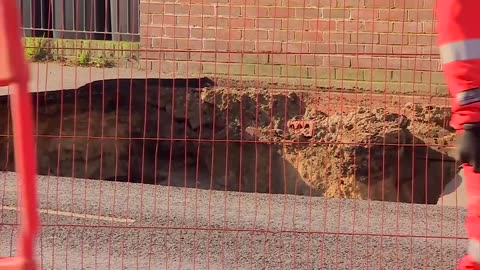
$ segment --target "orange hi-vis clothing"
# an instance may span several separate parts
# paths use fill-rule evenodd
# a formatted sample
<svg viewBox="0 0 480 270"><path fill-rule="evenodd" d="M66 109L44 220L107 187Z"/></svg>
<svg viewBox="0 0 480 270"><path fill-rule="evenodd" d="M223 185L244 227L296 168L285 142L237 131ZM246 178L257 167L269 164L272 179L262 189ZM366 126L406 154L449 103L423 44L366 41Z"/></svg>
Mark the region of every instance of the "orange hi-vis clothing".
<svg viewBox="0 0 480 270"><path fill-rule="evenodd" d="M480 6L480 0L439 0L436 7L437 19L438 42L443 70L452 99L452 117L450 124L459 133L463 133L462 126L467 123L480 123L480 27L478 21ZM470 164L463 164L463 170L468 199L468 213L465 226L469 240L468 254L460 262L457 269L480 269L480 174L475 172Z"/></svg>
<svg viewBox="0 0 480 270"><path fill-rule="evenodd" d="M437 15L438 21L437 25L438 37L438 42L443 69L448 87L453 98L452 109L453 115L450 123L453 128L460 129L463 123L480 122L480 27L478 23L478 12L480 9L480 1L476 0L442 0L437 2Z"/></svg>

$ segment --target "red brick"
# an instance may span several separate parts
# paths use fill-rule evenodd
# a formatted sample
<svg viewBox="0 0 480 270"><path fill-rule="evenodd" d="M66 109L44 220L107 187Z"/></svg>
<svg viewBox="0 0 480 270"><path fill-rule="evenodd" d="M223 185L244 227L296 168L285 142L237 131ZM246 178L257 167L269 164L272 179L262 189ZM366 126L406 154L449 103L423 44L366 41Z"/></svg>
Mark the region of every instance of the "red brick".
<svg viewBox="0 0 480 270"><path fill-rule="evenodd" d="M141 27L139 30L140 36L145 37L151 37L151 35L150 35L148 30L149 30L150 27L148 26L144 27Z"/></svg>
<svg viewBox="0 0 480 270"><path fill-rule="evenodd" d="M399 33L414 33L422 31L422 23L420 22L395 22L393 26L393 31Z"/></svg>
<svg viewBox="0 0 480 270"><path fill-rule="evenodd" d="M322 11L322 18L335 19L351 18L350 17L350 11L349 9L335 8L323 8Z"/></svg>
<svg viewBox="0 0 480 270"><path fill-rule="evenodd" d="M269 13L268 11L269 16L276 18L290 18L294 16L295 14L295 10L294 8L284 7L273 7L269 8Z"/></svg>
<svg viewBox="0 0 480 270"><path fill-rule="evenodd" d="M380 34L380 44L387 45L397 45L408 44L408 36L399 34Z"/></svg>
<svg viewBox="0 0 480 270"><path fill-rule="evenodd" d="M167 25L175 25L176 20L176 16L172 15L151 15L152 19L152 25L158 25L162 26Z"/></svg>
<svg viewBox="0 0 480 270"><path fill-rule="evenodd" d="M299 42L287 42L282 44L282 52L293 53L307 53L309 50L308 45L307 43Z"/></svg>
<svg viewBox="0 0 480 270"><path fill-rule="evenodd" d="M243 6L248 5L252 6L250 5L257 5L257 4L256 0L229 0L230 2L230 4L235 5L241 5ZM205 2L205 0L201 0L204 2Z"/></svg>
<svg viewBox="0 0 480 270"><path fill-rule="evenodd" d="M175 47L175 39L171 38L152 38L152 47L162 49L174 49Z"/></svg>
<svg viewBox="0 0 480 270"><path fill-rule="evenodd" d="M189 53L187 52L165 52L163 53L162 54L162 59L167 60L189 60Z"/></svg>
<svg viewBox="0 0 480 270"><path fill-rule="evenodd" d="M203 40L203 49L207 50L208 51L226 51L230 48L229 47L228 41L212 40Z"/></svg>
<svg viewBox="0 0 480 270"><path fill-rule="evenodd" d="M321 66L323 63L323 56L313 55L307 54L303 54L301 55L297 55L295 59L296 59L295 62L296 65L307 66Z"/></svg>
<svg viewBox="0 0 480 270"><path fill-rule="evenodd" d="M231 18L229 21L229 27L232 28L242 29L251 28L255 27L255 19L243 18Z"/></svg>
<svg viewBox="0 0 480 270"><path fill-rule="evenodd" d="M220 63L241 63L242 61L242 59L241 54L237 53L220 53L216 54L215 62Z"/></svg>
<svg viewBox="0 0 480 270"><path fill-rule="evenodd" d="M306 0L308 8L309 7L328 7L336 4L336 0ZM354 1L356 0L352 0Z"/></svg>
<svg viewBox="0 0 480 270"><path fill-rule="evenodd" d="M352 61L352 57L350 56L339 56L332 55L328 56L324 56L323 60L325 65L332 67L351 67Z"/></svg>
<svg viewBox="0 0 480 270"><path fill-rule="evenodd" d="M267 18L258 18L256 21L256 26L257 28L266 29L272 29L272 28L276 29L281 27L282 23L281 19Z"/></svg>
<svg viewBox="0 0 480 270"><path fill-rule="evenodd" d="M415 55L420 53L420 48L416 47L418 46L405 45L401 45L399 46L391 46L392 52L393 54L400 55Z"/></svg>
<svg viewBox="0 0 480 270"><path fill-rule="evenodd" d="M394 46L388 45L380 45L374 44L376 45L365 45L364 52L364 53L369 54L376 54L381 55L392 54L392 47Z"/></svg>
<svg viewBox="0 0 480 270"><path fill-rule="evenodd" d="M281 52L282 50L282 43L281 43L277 41L271 42L273 41L259 41L255 42L255 47L256 51L261 52Z"/></svg>
<svg viewBox="0 0 480 270"><path fill-rule="evenodd" d="M337 53L336 44L334 43L322 43L324 44L316 43L310 43L309 46L309 51L310 53L321 54L333 54Z"/></svg>
<svg viewBox="0 0 480 270"><path fill-rule="evenodd" d="M176 74L178 74L178 76L183 76L187 77L200 74L202 66L201 63L189 61L185 62L186 61L176 62Z"/></svg>
<svg viewBox="0 0 480 270"><path fill-rule="evenodd" d="M242 38L242 31L238 29L219 29L216 34L216 38L222 39L235 41L236 40L241 40Z"/></svg>
<svg viewBox="0 0 480 270"><path fill-rule="evenodd" d="M194 28L193 28L190 29L191 34L190 37L196 39L201 39L214 38L215 36L215 30L213 29Z"/></svg>
<svg viewBox="0 0 480 270"><path fill-rule="evenodd" d="M238 6L233 6L229 5L227 6L217 6L217 15L220 17L237 17L241 16L242 12L241 11L242 8ZM210 8L210 10L214 11L214 9ZM215 15L213 14L207 14L210 15Z"/></svg>
<svg viewBox="0 0 480 270"><path fill-rule="evenodd" d="M293 64L296 62L296 57L295 55L287 54L274 54L270 56L270 63L275 65L278 64L280 65Z"/></svg>
<svg viewBox="0 0 480 270"><path fill-rule="evenodd" d="M409 35L409 44L414 45L432 45L436 46L437 42L436 40L436 36L430 35L419 35L411 34L413 35Z"/></svg>
<svg viewBox="0 0 480 270"><path fill-rule="evenodd" d="M352 59L352 67L355 68L363 68L368 69L373 68L373 58L368 56L359 56Z"/></svg>
<svg viewBox="0 0 480 270"><path fill-rule="evenodd" d="M140 59L143 60L158 60L163 59L163 52L160 51L162 50L158 50L152 49L154 50L145 50L141 52L140 53Z"/></svg>
<svg viewBox="0 0 480 270"><path fill-rule="evenodd" d="M242 32L244 33L243 37L246 41L257 40L267 40L268 38L268 30L258 29L246 29Z"/></svg>
<svg viewBox="0 0 480 270"><path fill-rule="evenodd" d="M439 50L438 46L421 46L422 54L427 56L429 55L433 55L438 57L439 55Z"/></svg>
<svg viewBox="0 0 480 270"><path fill-rule="evenodd" d="M141 36L140 41L140 45L143 47L151 48L152 46L152 38L148 38L144 36Z"/></svg>
<svg viewBox="0 0 480 270"><path fill-rule="evenodd" d="M407 17L407 10L399 9L400 10L394 9L379 9L378 12L378 18L379 20L392 21L404 21Z"/></svg>
<svg viewBox="0 0 480 270"><path fill-rule="evenodd" d="M407 11L407 20L410 21L430 21L434 19L434 17L435 19L434 10L425 9L417 10L413 9Z"/></svg>
<svg viewBox="0 0 480 270"><path fill-rule="evenodd" d="M178 3L187 5L194 4L206 4L210 3L205 0L169 0L176 3ZM215 0L214 2L215 4L228 3L231 1L229 0ZM161 2L165 0L163 0L156 0Z"/></svg>
<svg viewBox="0 0 480 270"><path fill-rule="evenodd" d="M310 25L308 21L300 19L282 19L281 29L290 30L309 30Z"/></svg>
<svg viewBox="0 0 480 270"><path fill-rule="evenodd" d="M352 10L351 15L351 19L362 20L366 20L371 21L375 20L379 18L379 10L373 9L355 9L357 10Z"/></svg>
<svg viewBox="0 0 480 270"><path fill-rule="evenodd" d="M353 58L352 65L352 67L356 68L377 69L392 69L399 68L400 66L400 58L396 58L383 56L377 56L375 57L357 57Z"/></svg>
<svg viewBox="0 0 480 270"><path fill-rule="evenodd" d="M190 29L185 27L164 27L164 32L165 36L169 37L178 38L186 38L190 37Z"/></svg>
<svg viewBox="0 0 480 270"><path fill-rule="evenodd" d="M358 9L361 9L366 7L365 2L364 0L337 0L337 7L346 7Z"/></svg>
<svg viewBox="0 0 480 270"><path fill-rule="evenodd" d="M216 53L212 53L196 52L195 53L191 52L190 53L190 60L194 61L207 62L215 62L216 60ZM217 54L220 55L222 54Z"/></svg>
<svg viewBox="0 0 480 270"><path fill-rule="evenodd" d="M337 26L336 25L337 22L332 20L316 19L314 20L309 20L308 23L308 30L319 31L335 31Z"/></svg>
<svg viewBox="0 0 480 270"><path fill-rule="evenodd" d="M296 7L305 7L306 5L306 1L302 0L281 0L281 5L283 6Z"/></svg>
<svg viewBox="0 0 480 270"><path fill-rule="evenodd" d="M365 0L365 7L370 8L374 8L378 9L383 8L389 9L395 7L395 5L394 0Z"/></svg>
<svg viewBox="0 0 480 270"><path fill-rule="evenodd" d="M337 21L336 24L336 30L339 31L359 31L361 28L362 24L364 24L363 22L359 21Z"/></svg>
<svg viewBox="0 0 480 270"><path fill-rule="evenodd" d="M351 43L368 44L379 44L380 39L380 35L379 34L367 33L359 32L361 33L353 33L352 32L350 41Z"/></svg>
<svg viewBox="0 0 480 270"><path fill-rule="evenodd" d="M435 34L439 33L438 32L436 28L437 26L436 22L423 22L422 25L422 31L423 33L427 33L431 34L431 33Z"/></svg>
<svg viewBox="0 0 480 270"><path fill-rule="evenodd" d="M430 9L434 9L436 6L436 1L438 0L423 0L422 3L422 8Z"/></svg>
<svg viewBox="0 0 480 270"><path fill-rule="evenodd" d="M439 68L440 64L438 60L420 59L408 59L408 61L407 65L410 69L420 71L441 71Z"/></svg>
<svg viewBox="0 0 480 270"><path fill-rule="evenodd" d="M280 3L281 0L257 0L258 5L261 6L274 6L278 3L276 2Z"/></svg>
<svg viewBox="0 0 480 270"><path fill-rule="evenodd" d="M428 72L422 72L422 81L425 83L430 83L445 84L445 76L443 72L439 72L431 71L433 72L426 71Z"/></svg>
<svg viewBox="0 0 480 270"><path fill-rule="evenodd" d="M161 74L166 74L164 73L170 74L174 73L176 66L176 65L175 61L152 60L151 60L147 60L146 62L145 60L146 69L149 70L160 73Z"/></svg>
<svg viewBox="0 0 480 270"><path fill-rule="evenodd" d="M350 33L329 32L324 32L323 35L323 40L327 42L341 42L350 43L351 41L351 37Z"/></svg>
<svg viewBox="0 0 480 270"><path fill-rule="evenodd" d="M152 23L152 15L148 14L140 14L140 24L141 26L146 25L148 25Z"/></svg>
<svg viewBox="0 0 480 270"><path fill-rule="evenodd" d="M229 26L229 19L225 18L215 17L204 17L203 26L206 27L212 27L219 28L223 27L225 28Z"/></svg>
<svg viewBox="0 0 480 270"><path fill-rule="evenodd" d="M378 60L378 66L377 64L376 68L386 67L388 69L403 69L402 63L402 59L400 58L389 57L385 57L383 58Z"/></svg>
<svg viewBox="0 0 480 270"><path fill-rule="evenodd" d="M190 14L190 9L188 5L172 4L165 4L164 6L164 10L165 14L182 15L186 15Z"/></svg>
<svg viewBox="0 0 480 270"><path fill-rule="evenodd" d="M295 33L294 31L280 30L271 30L269 31L268 32L268 40L271 41L291 41L295 39Z"/></svg>
<svg viewBox="0 0 480 270"><path fill-rule="evenodd" d="M241 7L243 16L249 18L262 18L269 17L269 10L274 8L262 7L252 6L249 6L245 7Z"/></svg>
<svg viewBox="0 0 480 270"><path fill-rule="evenodd" d="M141 13L148 14L162 14L164 11L164 4L158 3L140 3L140 7Z"/></svg>
<svg viewBox="0 0 480 270"><path fill-rule="evenodd" d="M189 16L190 15L196 15L200 14L204 16L207 15L215 15L215 10L214 6L211 6L207 4L202 5L194 4L189 4L190 8Z"/></svg>
<svg viewBox="0 0 480 270"><path fill-rule="evenodd" d="M255 51L255 43L251 42L244 42L244 40L231 40L233 41L228 41L229 47L228 45L228 49L232 51L243 52L251 52Z"/></svg>
<svg viewBox="0 0 480 270"><path fill-rule="evenodd" d="M188 38L186 39L182 39L176 38L175 41L175 47L170 47L170 49L174 49L173 48L181 50L201 50L203 42L201 41L203 40L197 40Z"/></svg>
<svg viewBox="0 0 480 270"><path fill-rule="evenodd" d="M307 19L313 19L322 18L322 13L321 9L315 8L295 8L295 16L296 18Z"/></svg>
<svg viewBox="0 0 480 270"><path fill-rule="evenodd" d="M393 70L392 72L392 76L391 80L395 82L415 82L417 83L422 82L422 72L409 71L401 70Z"/></svg>
<svg viewBox="0 0 480 270"><path fill-rule="evenodd" d="M316 31L296 31L295 34L295 39L296 41L309 42L322 42L323 40L323 36L322 32Z"/></svg>
<svg viewBox="0 0 480 270"><path fill-rule="evenodd" d="M341 43L343 44L336 44L336 53L341 54L354 54L365 53L365 45L361 44L347 44ZM352 41L352 43L357 43L354 41Z"/></svg>
<svg viewBox="0 0 480 270"><path fill-rule="evenodd" d="M203 25L203 17L191 15L192 16L173 16L176 17L176 25L187 25L191 27L202 27Z"/></svg>
<svg viewBox="0 0 480 270"><path fill-rule="evenodd" d="M238 40L242 39L241 30L237 29L211 29L195 28L191 28L191 36L192 38L203 39L209 39L230 40Z"/></svg>
<svg viewBox="0 0 480 270"><path fill-rule="evenodd" d="M422 6L421 0L395 0L395 6L396 8L415 9L421 8Z"/></svg>
<svg viewBox="0 0 480 270"><path fill-rule="evenodd" d="M264 64L270 63L269 61L269 57L272 55L265 54L261 54L255 53L253 54L245 53L240 54L242 55L243 63L247 63Z"/></svg>
<svg viewBox="0 0 480 270"><path fill-rule="evenodd" d="M145 31L145 35L148 37L160 37L164 36L164 27L154 26L149 26L145 27L142 27L141 31ZM148 35L147 33L148 31Z"/></svg>
<svg viewBox="0 0 480 270"><path fill-rule="evenodd" d="M387 22L377 21L375 22L365 22L363 28L360 30L364 31L369 32L386 33L394 31L393 30L393 22Z"/></svg>

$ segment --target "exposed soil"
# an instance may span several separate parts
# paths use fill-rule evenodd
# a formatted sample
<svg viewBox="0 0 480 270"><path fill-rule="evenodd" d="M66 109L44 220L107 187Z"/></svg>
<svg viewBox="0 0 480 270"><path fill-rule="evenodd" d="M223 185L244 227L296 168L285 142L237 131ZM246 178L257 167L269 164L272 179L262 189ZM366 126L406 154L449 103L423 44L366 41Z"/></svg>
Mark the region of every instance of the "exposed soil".
<svg viewBox="0 0 480 270"><path fill-rule="evenodd" d="M95 82L75 90L40 93L34 96L38 136L37 159L40 174L123 181L249 192L281 193L424 203L436 203L442 187L453 177L456 167L451 149L455 138L448 126L450 108L443 106L406 103L400 99L376 97L377 101L369 95L351 95L347 97L338 94L320 93L302 93L269 89L216 87L198 81L187 86L185 81L176 82L174 90L172 82L136 80L112 80ZM0 158L5 170L14 170L11 137L2 137L0 144ZM1 134L12 133L6 117L0 125ZM7 99L0 99L2 113L7 114Z"/></svg>

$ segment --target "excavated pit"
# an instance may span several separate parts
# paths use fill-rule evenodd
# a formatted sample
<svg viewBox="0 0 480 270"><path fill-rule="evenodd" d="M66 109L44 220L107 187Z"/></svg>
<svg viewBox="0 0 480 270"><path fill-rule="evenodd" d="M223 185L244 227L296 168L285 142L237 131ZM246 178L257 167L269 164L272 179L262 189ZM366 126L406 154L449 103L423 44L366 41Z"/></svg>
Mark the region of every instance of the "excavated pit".
<svg viewBox="0 0 480 270"><path fill-rule="evenodd" d="M397 114L391 110L362 107L344 112L330 113L318 106L313 96L248 88L244 89L213 87L211 81L205 78L200 80L121 79L94 82L77 89L34 94L35 117L37 132L37 157L39 174L70 177L134 182L232 191L291 194L423 203L436 203L443 186L454 176L457 167L449 147L453 144L454 136L448 125L450 111L448 107L426 106L407 104ZM1 164L6 171L14 171L12 137L3 135L0 144ZM11 134L11 123L4 117L0 127L1 134ZM4 115L8 114L8 98L2 97L0 101Z"/></svg>

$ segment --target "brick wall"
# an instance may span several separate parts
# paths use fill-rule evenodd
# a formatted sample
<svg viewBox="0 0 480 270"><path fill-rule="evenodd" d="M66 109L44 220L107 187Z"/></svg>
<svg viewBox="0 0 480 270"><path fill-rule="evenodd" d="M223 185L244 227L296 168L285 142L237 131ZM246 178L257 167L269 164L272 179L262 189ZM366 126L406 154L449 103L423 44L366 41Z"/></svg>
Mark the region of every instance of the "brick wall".
<svg viewBox="0 0 480 270"><path fill-rule="evenodd" d="M148 69L178 76L189 75L212 75L229 77L235 79L297 84L325 87L359 88L408 92L414 91L426 94L445 93L446 89L441 71L435 37L434 6L435 0L148 0L141 0L141 45L146 50L142 55L145 65Z"/></svg>

